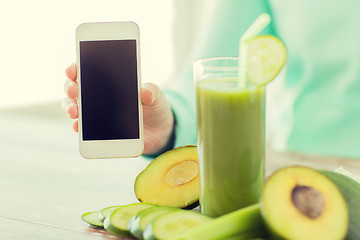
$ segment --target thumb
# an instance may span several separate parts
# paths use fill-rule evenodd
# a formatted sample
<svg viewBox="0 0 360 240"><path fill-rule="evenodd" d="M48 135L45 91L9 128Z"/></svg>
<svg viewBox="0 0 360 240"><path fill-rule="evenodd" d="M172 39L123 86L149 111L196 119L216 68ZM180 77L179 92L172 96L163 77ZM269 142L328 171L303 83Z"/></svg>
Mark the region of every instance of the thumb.
<svg viewBox="0 0 360 240"><path fill-rule="evenodd" d="M144 106L145 105L150 105L154 104L159 97L160 93L160 88L156 85L152 83L146 83L142 86L141 93L141 100Z"/></svg>

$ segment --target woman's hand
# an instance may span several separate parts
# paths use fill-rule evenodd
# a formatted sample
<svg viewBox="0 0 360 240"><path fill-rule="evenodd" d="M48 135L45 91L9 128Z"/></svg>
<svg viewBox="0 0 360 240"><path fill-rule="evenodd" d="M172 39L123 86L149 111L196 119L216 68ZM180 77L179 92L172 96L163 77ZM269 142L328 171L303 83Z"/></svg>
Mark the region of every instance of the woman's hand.
<svg viewBox="0 0 360 240"><path fill-rule="evenodd" d="M158 86L152 83L145 83L141 89L141 99L143 107L144 144L144 154L154 154L162 150L167 145L172 133L174 125L174 117L170 106L163 93ZM77 69L76 64L71 64L65 71L67 78L64 88L67 97L63 102L63 108L70 119L76 119L73 125L74 132L78 132L78 111L77 100L78 96Z"/></svg>

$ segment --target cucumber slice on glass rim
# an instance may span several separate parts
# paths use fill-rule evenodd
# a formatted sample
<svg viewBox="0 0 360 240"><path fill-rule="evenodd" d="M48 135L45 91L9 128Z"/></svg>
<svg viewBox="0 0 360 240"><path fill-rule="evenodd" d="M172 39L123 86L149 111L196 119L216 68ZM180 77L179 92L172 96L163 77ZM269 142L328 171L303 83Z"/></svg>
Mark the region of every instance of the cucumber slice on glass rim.
<svg viewBox="0 0 360 240"><path fill-rule="evenodd" d="M247 77L248 81L256 85L261 86L265 85L271 81L279 74L286 62L287 56L287 52L285 44L278 38L274 36L270 35L261 35L253 38L249 43L247 53L248 56L247 61Z"/></svg>

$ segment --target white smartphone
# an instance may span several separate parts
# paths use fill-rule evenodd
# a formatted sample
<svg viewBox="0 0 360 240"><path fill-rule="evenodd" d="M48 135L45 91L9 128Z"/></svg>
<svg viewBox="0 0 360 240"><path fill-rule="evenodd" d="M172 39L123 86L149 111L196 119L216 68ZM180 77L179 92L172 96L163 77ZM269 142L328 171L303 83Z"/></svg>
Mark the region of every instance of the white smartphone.
<svg viewBox="0 0 360 240"><path fill-rule="evenodd" d="M84 23L78 26L76 30L77 74L77 79L79 87L78 107L79 125L79 145L81 155L86 158L109 158L134 157L142 154L144 146L143 140L142 107L140 96L141 83L140 70L139 28L134 22L107 22L105 23Z"/></svg>

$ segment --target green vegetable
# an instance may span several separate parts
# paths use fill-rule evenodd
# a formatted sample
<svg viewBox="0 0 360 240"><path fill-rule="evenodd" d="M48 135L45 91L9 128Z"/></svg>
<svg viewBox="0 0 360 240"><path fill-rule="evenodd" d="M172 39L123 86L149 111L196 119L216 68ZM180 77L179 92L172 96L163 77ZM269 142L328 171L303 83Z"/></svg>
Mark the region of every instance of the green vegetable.
<svg viewBox="0 0 360 240"><path fill-rule="evenodd" d="M118 206L113 206L107 207L101 210L100 209L99 218L102 223L108 215L109 216L114 210L115 210L122 206L123 205L116 205Z"/></svg>
<svg viewBox="0 0 360 240"><path fill-rule="evenodd" d="M156 206L157 205L145 203L133 203L135 204L131 204L123 206L122 206L114 210L110 215L106 217L103 224L104 224L104 228L109 232L117 235L124 236L130 236L130 232L129 234L127 227L128 223L131 218L142 210Z"/></svg>
<svg viewBox="0 0 360 240"><path fill-rule="evenodd" d="M81 216L82 220L93 226L99 227L103 227L103 223L102 222L99 218L100 210L98 211L86 212Z"/></svg>
<svg viewBox="0 0 360 240"><path fill-rule="evenodd" d="M210 239L246 239L259 237L263 237L268 235L265 228L260 211L259 204L254 204L219 217L197 227L185 232L175 236L169 239L178 240L187 240Z"/></svg>
<svg viewBox="0 0 360 240"><path fill-rule="evenodd" d="M199 227L207 222L211 221L212 218L205 216L198 212L189 210L184 210L180 209L175 211L161 215L154 219L151 224L147 226L143 234L144 240L153 240L157 239L162 240L162 239L166 240L173 239L174 236L187 231L191 229ZM206 239L205 237L201 239Z"/></svg>
<svg viewBox="0 0 360 240"><path fill-rule="evenodd" d="M350 224L348 233L346 239L360 239L360 184L356 181L349 177L339 173L331 171L323 170L318 170L326 176L333 182L336 184L340 191L343 195L347 203L349 210L350 220Z"/></svg>
<svg viewBox="0 0 360 240"><path fill-rule="evenodd" d="M146 227L157 217L161 215L169 212L178 210L178 208L162 206L158 206L160 207L157 207L146 209L140 212L129 221L128 228L131 234L139 239L143 239L143 233Z"/></svg>

